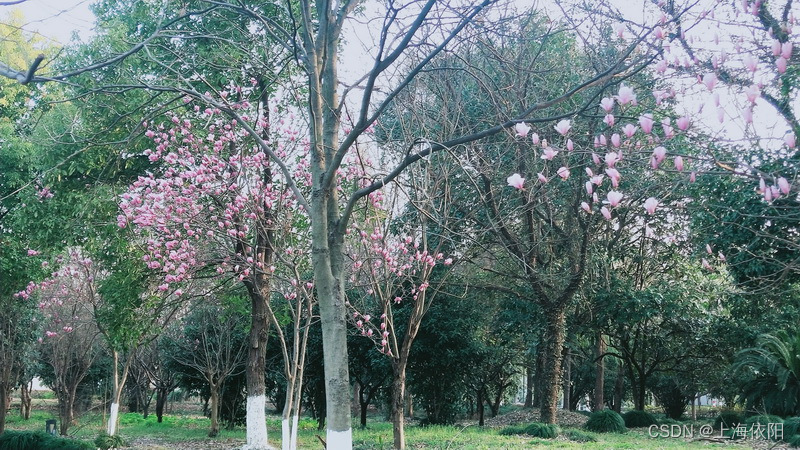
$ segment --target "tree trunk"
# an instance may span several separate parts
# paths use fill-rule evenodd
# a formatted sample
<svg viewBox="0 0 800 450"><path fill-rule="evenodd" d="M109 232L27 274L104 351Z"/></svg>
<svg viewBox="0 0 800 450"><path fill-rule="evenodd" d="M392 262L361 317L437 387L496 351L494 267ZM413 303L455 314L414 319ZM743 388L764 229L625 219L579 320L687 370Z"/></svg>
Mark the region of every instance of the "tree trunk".
<svg viewBox="0 0 800 450"><path fill-rule="evenodd" d="M215 384L210 384L210 388L211 392L210 397L210 414L211 426L208 435L210 437L216 437L219 433L219 396L220 384L219 382Z"/></svg>
<svg viewBox="0 0 800 450"><path fill-rule="evenodd" d="M537 348L535 371L534 377L533 400L532 407L541 407L543 381L544 363L545 357L544 346L540 344Z"/></svg>
<svg viewBox="0 0 800 450"><path fill-rule="evenodd" d="M28 383L23 383L20 388L20 414L24 420L30 420L32 398L31 393L32 386L32 382Z"/></svg>
<svg viewBox="0 0 800 450"><path fill-rule="evenodd" d="M694 395L691 400L691 416L693 421L697 420L696 409L696 403L697 397L698 396Z"/></svg>
<svg viewBox="0 0 800 450"><path fill-rule="evenodd" d="M482 387L476 391L477 397L477 401L476 399L479 426L483 427L485 423L484 420L485 416L484 395L484 391Z"/></svg>
<svg viewBox="0 0 800 450"><path fill-rule="evenodd" d="M114 392L110 409L109 419L107 425L107 434L112 436L116 434L119 415L119 406L123 389L129 373L130 364L132 363L132 355L129 355L126 361L121 378L120 379L118 366L119 360L119 353L117 350L113 350L113 384Z"/></svg>
<svg viewBox="0 0 800 450"><path fill-rule="evenodd" d="M565 339L565 307L560 304L549 311L546 315L547 320L546 329L546 343L543 350L545 354L542 375L539 379L542 391L540 411L542 423L556 424L561 366L562 350Z"/></svg>
<svg viewBox="0 0 800 450"><path fill-rule="evenodd" d="M59 429L61 436L67 436L68 429L72 424L74 420L74 406L77 394L77 385L64 390L62 394L64 398L61 402L59 410L60 420L61 421Z"/></svg>
<svg viewBox="0 0 800 450"><path fill-rule="evenodd" d="M535 363L535 359L530 356L527 358L526 371L526 390L524 406L525 408L529 408L533 406L533 392Z"/></svg>
<svg viewBox="0 0 800 450"><path fill-rule="evenodd" d="M413 395L406 388L406 397L405 401L406 405L406 416L413 419L414 415L414 404Z"/></svg>
<svg viewBox="0 0 800 450"><path fill-rule="evenodd" d="M168 397L168 390L162 387L158 387L156 395L156 414L158 423L162 423L163 421L164 408Z"/></svg>
<svg viewBox="0 0 800 450"><path fill-rule="evenodd" d="M392 390L392 412L393 432L394 448L397 450L405 449L405 436L404 432L405 408L405 394L406 372L406 364L404 360L394 362L393 367L394 376Z"/></svg>
<svg viewBox="0 0 800 450"><path fill-rule="evenodd" d="M0 434L1 436L5 429L6 418L9 406L9 399L8 394L9 390L6 383L0 383Z"/></svg>
<svg viewBox="0 0 800 450"><path fill-rule="evenodd" d="M266 424L266 392L265 383L266 349L269 326L268 316L267 299L263 293L269 293L268 286L248 286L252 309L246 372L247 395L246 418L246 448L254 450L268 449L268 438Z"/></svg>
<svg viewBox="0 0 800 450"><path fill-rule="evenodd" d="M620 360L616 379L615 383L614 402L614 411L621 414L621 406L624 396L625 391L624 386L624 363Z"/></svg>
<svg viewBox="0 0 800 450"><path fill-rule="evenodd" d="M563 402L562 407L565 411L570 409L571 390L571 357L568 348L564 346L563 365L563 385L562 389L563 393Z"/></svg>
<svg viewBox="0 0 800 450"><path fill-rule="evenodd" d="M605 352L605 343L603 339L602 333L598 333L596 337L595 350L595 380L593 400L593 411L599 411L604 409L604 384L605 368L604 359L602 356Z"/></svg>

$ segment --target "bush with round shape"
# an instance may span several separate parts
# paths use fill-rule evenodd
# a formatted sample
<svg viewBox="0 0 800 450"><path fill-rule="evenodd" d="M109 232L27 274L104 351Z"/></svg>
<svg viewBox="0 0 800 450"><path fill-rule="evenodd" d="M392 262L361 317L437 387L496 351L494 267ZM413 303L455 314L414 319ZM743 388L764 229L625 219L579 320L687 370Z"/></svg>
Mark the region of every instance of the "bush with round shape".
<svg viewBox="0 0 800 450"><path fill-rule="evenodd" d="M657 424L657 419L650 413L646 411L640 410L633 410L629 411L622 415L626 427L631 428L645 427L649 427L650 425Z"/></svg>
<svg viewBox="0 0 800 450"><path fill-rule="evenodd" d="M546 439L552 439L557 438L560 432L560 428L556 425L552 424L537 423L533 423L524 428L525 434L535 437Z"/></svg>
<svg viewBox="0 0 800 450"><path fill-rule="evenodd" d="M716 418L713 425L714 429L721 429L721 427L728 429L732 428L737 425L743 422L741 415L733 411L722 411Z"/></svg>
<svg viewBox="0 0 800 450"><path fill-rule="evenodd" d="M613 410L605 409L606 410L596 411L589 416L589 420L585 423L585 428L590 431L602 433L623 433L627 432L623 418Z"/></svg>

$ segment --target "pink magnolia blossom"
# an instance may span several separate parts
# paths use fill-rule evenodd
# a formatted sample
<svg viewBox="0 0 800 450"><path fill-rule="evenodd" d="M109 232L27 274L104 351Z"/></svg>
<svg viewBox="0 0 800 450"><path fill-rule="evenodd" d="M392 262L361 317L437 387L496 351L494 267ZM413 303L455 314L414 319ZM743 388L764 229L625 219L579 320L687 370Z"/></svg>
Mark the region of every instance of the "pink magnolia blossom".
<svg viewBox="0 0 800 450"><path fill-rule="evenodd" d="M605 171L606 173L612 181L612 186L616 188L617 187L618 187L621 176L617 169L613 168L607 168Z"/></svg>
<svg viewBox="0 0 800 450"><path fill-rule="evenodd" d="M585 202L581 202L581 208L587 213L591 214L591 209L590 205L587 202L583 201Z"/></svg>
<svg viewBox="0 0 800 450"><path fill-rule="evenodd" d="M690 125L690 120L686 117L679 117L676 122L678 127L681 131L684 131L688 129Z"/></svg>
<svg viewBox="0 0 800 450"><path fill-rule="evenodd" d="M791 41L787 41L781 45L781 57L785 58L787 60L791 59L792 56L793 44Z"/></svg>
<svg viewBox="0 0 800 450"><path fill-rule="evenodd" d="M549 181L548 178L541 173L539 173L537 174L538 180L542 183L546 183Z"/></svg>
<svg viewBox="0 0 800 450"><path fill-rule="evenodd" d="M747 99L750 103L755 104L756 100L760 97L761 93L760 89L756 84L749 86L745 92L746 96Z"/></svg>
<svg viewBox="0 0 800 450"><path fill-rule="evenodd" d="M713 273L714 269L713 268L705 258L702 258L701 262L702 266L705 270L712 271Z"/></svg>
<svg viewBox="0 0 800 450"><path fill-rule="evenodd" d="M571 128L571 124L570 120L565 119L560 121L554 127L557 132L563 136L567 134Z"/></svg>
<svg viewBox="0 0 800 450"><path fill-rule="evenodd" d="M713 253L713 251L710 245L711 244L706 244L705 248L707 253L710 255L714 254Z"/></svg>
<svg viewBox="0 0 800 450"><path fill-rule="evenodd" d="M538 134L537 133L533 133L531 138L534 145L538 145L540 142L540 138Z"/></svg>
<svg viewBox="0 0 800 450"><path fill-rule="evenodd" d="M772 42L771 47L773 55L773 56L777 56L781 55L782 49L782 44L778 39L774 39Z"/></svg>
<svg viewBox="0 0 800 450"><path fill-rule="evenodd" d="M607 197L607 201L610 206L615 207L619 205L621 201L624 197L624 194L613 190L608 192Z"/></svg>
<svg viewBox="0 0 800 450"><path fill-rule="evenodd" d="M587 181L585 184L585 189L589 195L593 194L594 190L594 186L591 181Z"/></svg>
<svg viewBox="0 0 800 450"><path fill-rule="evenodd" d="M752 124L753 120L753 112L751 107L747 107L742 110L742 117L746 124Z"/></svg>
<svg viewBox="0 0 800 450"><path fill-rule="evenodd" d="M651 133L654 123L652 116L652 114L645 114L639 117L639 123L644 133L649 134Z"/></svg>
<svg viewBox="0 0 800 450"><path fill-rule="evenodd" d="M518 173L513 174L507 178L507 181L508 185L517 189L523 189L524 187L525 178L521 177Z"/></svg>
<svg viewBox="0 0 800 450"><path fill-rule="evenodd" d="M613 127L615 123L615 116L611 114L606 114L603 120L606 125L610 127Z"/></svg>
<svg viewBox="0 0 800 450"><path fill-rule="evenodd" d="M781 193L785 194L783 195L787 195L791 192L791 187L787 179L783 177L779 177L777 181L777 185L779 188Z"/></svg>
<svg viewBox="0 0 800 450"><path fill-rule="evenodd" d="M619 155L615 152L610 152L605 155L605 156L604 160L607 166L613 168L619 160Z"/></svg>
<svg viewBox="0 0 800 450"><path fill-rule="evenodd" d="M570 174L570 173L569 169L563 166L557 170L557 174L564 180L567 180Z"/></svg>
<svg viewBox="0 0 800 450"><path fill-rule="evenodd" d="M784 136L784 143L790 148L794 148L796 144L796 141L795 136L793 133L789 133Z"/></svg>
<svg viewBox="0 0 800 450"><path fill-rule="evenodd" d="M787 69L787 65L788 63L786 59L782 56L776 59L775 64L778 71L781 74L785 73Z"/></svg>
<svg viewBox="0 0 800 450"><path fill-rule="evenodd" d="M709 91L713 90L717 83L717 77L715 73L711 72L705 74L702 79L702 83Z"/></svg>
<svg viewBox="0 0 800 450"><path fill-rule="evenodd" d="M636 104L636 96L634 92L631 88L621 84L616 98L619 103L623 105L630 103L634 105Z"/></svg>
<svg viewBox="0 0 800 450"><path fill-rule="evenodd" d="M746 53L743 59L743 63L746 69L751 72L755 72L757 68L757 62L750 53Z"/></svg>
<svg viewBox="0 0 800 450"><path fill-rule="evenodd" d="M674 157L674 165L676 170L680 172L684 170L684 164L682 156L679 155Z"/></svg>
<svg viewBox="0 0 800 450"><path fill-rule="evenodd" d="M621 144L621 139L619 134L615 133L611 135L611 142L614 147L619 147Z"/></svg>
<svg viewBox="0 0 800 450"><path fill-rule="evenodd" d="M525 123L523 122L520 123L516 123L514 128L516 133L516 136L521 137L527 137L527 136L531 129L532 128Z"/></svg>
<svg viewBox="0 0 800 450"><path fill-rule="evenodd" d="M658 200L653 197L649 197L644 203L644 208L648 214L653 214L658 206L659 204Z"/></svg>
<svg viewBox="0 0 800 450"><path fill-rule="evenodd" d="M592 160L595 165L599 165L601 162L601 161L598 154L593 152L592 155Z"/></svg>
<svg viewBox="0 0 800 450"><path fill-rule="evenodd" d="M549 147L543 149L543 151L541 156L539 157L542 159L548 160L548 161L553 159L559 152Z"/></svg>
<svg viewBox="0 0 800 450"><path fill-rule="evenodd" d="M601 108L608 113L609 113L613 110L614 106L614 100L611 98L606 97L602 99L601 98L600 104Z"/></svg>
<svg viewBox="0 0 800 450"><path fill-rule="evenodd" d="M666 149L662 146L661 146L654 148L652 156L655 158L657 163L661 163L665 158L666 154Z"/></svg>
<svg viewBox="0 0 800 450"><path fill-rule="evenodd" d="M611 218L611 213L608 209L607 207L603 206L600 210L601 213L606 220L610 220Z"/></svg>
<svg viewBox="0 0 800 450"><path fill-rule="evenodd" d="M692 171L690 174L690 178L689 178L691 183L697 182L696 181L696 172Z"/></svg>
<svg viewBox="0 0 800 450"><path fill-rule="evenodd" d="M636 133L637 129L637 127L632 124L628 123L622 129L623 133L627 136L626 137L630 138Z"/></svg>
<svg viewBox="0 0 800 450"><path fill-rule="evenodd" d="M574 141L573 143L572 139L568 139L566 143L566 147L569 152L570 150L570 152L574 150Z"/></svg>

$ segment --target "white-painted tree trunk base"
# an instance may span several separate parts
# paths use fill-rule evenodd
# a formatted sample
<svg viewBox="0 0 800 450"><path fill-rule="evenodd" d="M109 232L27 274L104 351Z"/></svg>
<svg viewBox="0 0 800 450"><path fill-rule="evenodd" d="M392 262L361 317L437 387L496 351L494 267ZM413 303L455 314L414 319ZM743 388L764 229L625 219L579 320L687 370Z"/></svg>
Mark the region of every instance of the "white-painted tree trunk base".
<svg viewBox="0 0 800 450"><path fill-rule="evenodd" d="M327 449L332 450L352 450L352 430L351 428L344 431L336 431L329 429L327 431Z"/></svg>
<svg viewBox="0 0 800 450"><path fill-rule="evenodd" d="M298 425L299 419L298 415L294 415L292 419L291 435L290 446L290 450L297 450L297 439Z"/></svg>
<svg viewBox="0 0 800 450"><path fill-rule="evenodd" d="M282 431L281 438L281 446L282 450L291 450L291 439L290 435L291 435L290 427L289 423L290 423L288 419L284 418L281 422L281 427Z"/></svg>
<svg viewBox="0 0 800 450"><path fill-rule="evenodd" d="M111 436L115 435L116 430L116 426L118 418L119 408L119 403L112 403L110 408L109 419L107 424L107 428L106 433Z"/></svg>
<svg viewBox="0 0 800 450"><path fill-rule="evenodd" d="M266 395L260 395L258 396L248 396L246 408L246 435L247 443L241 450L258 450L273 449L268 444L268 437L267 433L265 408L266 404Z"/></svg>

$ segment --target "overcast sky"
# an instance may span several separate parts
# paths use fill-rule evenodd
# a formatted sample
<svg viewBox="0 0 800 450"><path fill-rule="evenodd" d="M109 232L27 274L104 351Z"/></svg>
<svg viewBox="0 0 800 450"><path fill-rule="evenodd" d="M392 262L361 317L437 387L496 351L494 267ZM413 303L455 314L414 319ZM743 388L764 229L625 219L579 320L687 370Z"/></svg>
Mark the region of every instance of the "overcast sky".
<svg viewBox="0 0 800 450"><path fill-rule="evenodd" d="M27 0L20 4L12 6L0 6L0 21L4 20L7 12L14 8L22 10L25 20L24 29L30 32L37 32L46 37L61 43L67 43L71 38L73 31L77 31L83 41L91 35L94 24L94 17L88 7L94 0Z"/></svg>

